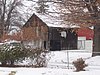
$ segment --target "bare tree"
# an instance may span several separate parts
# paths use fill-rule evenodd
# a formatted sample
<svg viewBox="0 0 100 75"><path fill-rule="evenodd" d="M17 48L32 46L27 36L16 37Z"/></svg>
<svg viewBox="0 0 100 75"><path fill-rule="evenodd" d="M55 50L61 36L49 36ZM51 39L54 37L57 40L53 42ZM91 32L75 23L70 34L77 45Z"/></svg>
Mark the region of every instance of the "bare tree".
<svg viewBox="0 0 100 75"><path fill-rule="evenodd" d="M45 6L45 3L50 2L56 7L57 11L54 9L53 11L49 11L48 13L53 13L51 14L57 13L63 21L63 23L70 26L75 25L82 27L89 27L93 26L94 28L94 38L93 42L94 40L93 45L93 56L98 55L100 55L100 53L97 52L100 52L100 45L99 47L100 41L100 20L99 22L100 18L100 12L99 14L100 10L100 0L41 0L38 1L31 0L29 1L38 2L36 3L40 4L39 8L43 7L44 6ZM44 11L45 7L40 10L43 11ZM41 4L41 1L44 3ZM47 13L47 12L46 10L45 13Z"/></svg>
<svg viewBox="0 0 100 75"><path fill-rule="evenodd" d="M79 25L81 27L87 27L94 26L94 42L93 47L94 45L93 50L93 56L98 55L100 55L100 45L99 47L100 43L100 12L99 14L100 10L100 1L98 0L56 0L55 4L56 3L58 4L57 7L59 9L61 18L67 23L70 25Z"/></svg>
<svg viewBox="0 0 100 75"><path fill-rule="evenodd" d="M21 13L18 11L21 10L23 6L22 1L24 0L0 0L0 36L1 38L4 32L9 32L9 31L11 28L11 26L19 26L23 23L21 22L25 20L23 19Z"/></svg>
<svg viewBox="0 0 100 75"><path fill-rule="evenodd" d="M49 6L45 3L47 3L47 0L38 0L37 3L38 7L36 7L37 12L40 13L46 13L46 11L47 11Z"/></svg>
<svg viewBox="0 0 100 75"><path fill-rule="evenodd" d="M94 43L93 52L93 56L100 55L100 45L99 47L100 43L100 0L84 0L84 1L86 4L87 10L88 8L89 13L91 13L90 15L92 18L94 22L95 20L94 29Z"/></svg>

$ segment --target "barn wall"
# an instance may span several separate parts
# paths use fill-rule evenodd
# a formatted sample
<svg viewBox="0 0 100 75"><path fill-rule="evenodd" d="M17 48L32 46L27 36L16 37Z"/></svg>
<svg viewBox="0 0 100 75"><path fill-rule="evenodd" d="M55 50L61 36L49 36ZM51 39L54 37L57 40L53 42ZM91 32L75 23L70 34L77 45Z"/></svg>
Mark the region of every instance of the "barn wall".
<svg viewBox="0 0 100 75"><path fill-rule="evenodd" d="M28 43L27 44L31 43L31 46L35 46L32 48L47 48L47 43L44 43L48 41L48 28L46 24L40 19L35 15L33 15L24 26L23 29L23 39L24 43Z"/></svg>
<svg viewBox="0 0 100 75"><path fill-rule="evenodd" d="M71 29L60 28L58 27L59 28L55 27L50 27L49 30L49 36L50 46L50 50L54 50L52 51L57 50L61 50L72 49L70 50L74 49L77 49L77 36L76 32L75 32ZM63 31L66 33L66 37L63 37L61 34L62 30Z"/></svg>

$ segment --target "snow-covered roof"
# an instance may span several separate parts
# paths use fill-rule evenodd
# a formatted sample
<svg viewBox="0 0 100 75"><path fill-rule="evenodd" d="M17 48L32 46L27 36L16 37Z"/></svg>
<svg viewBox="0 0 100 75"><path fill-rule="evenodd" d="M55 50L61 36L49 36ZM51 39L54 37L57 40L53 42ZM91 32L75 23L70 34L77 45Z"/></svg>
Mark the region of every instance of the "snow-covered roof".
<svg viewBox="0 0 100 75"><path fill-rule="evenodd" d="M46 14L44 13L45 14L39 13L37 13L36 7L39 7L37 3L36 3L38 0L34 0L33 2L29 1L24 1L24 3L26 6L30 6L31 8L26 7L24 10L26 12L30 14L26 14L28 15L26 17L25 13L23 13L26 20L26 22L28 18L32 16L33 13L39 17L43 22L47 24L47 26L52 27L62 27L66 28L64 27L69 28L71 28L80 27L72 24L68 24L70 23L66 22L60 18L60 13L59 15L60 12L58 8L57 10L57 7L58 5L54 3L50 2L46 2L46 3L49 7L47 9ZM36 1L36 2L35 2L35 1Z"/></svg>
<svg viewBox="0 0 100 75"><path fill-rule="evenodd" d="M79 26L75 25L70 25L72 24L69 25L67 21L66 23L58 17L57 16L57 14L53 14L56 15L56 17L46 14L39 13L35 13L35 15L37 15L41 20L47 24L47 26L52 27L56 27L69 28L79 28ZM59 16L59 15L58 14L58 16Z"/></svg>

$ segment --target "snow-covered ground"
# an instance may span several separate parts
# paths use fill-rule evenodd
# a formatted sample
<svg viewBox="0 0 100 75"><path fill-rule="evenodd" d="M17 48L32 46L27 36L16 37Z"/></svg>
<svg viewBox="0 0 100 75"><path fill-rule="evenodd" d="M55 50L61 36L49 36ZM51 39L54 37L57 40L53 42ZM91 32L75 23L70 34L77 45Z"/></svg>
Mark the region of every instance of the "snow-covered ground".
<svg viewBox="0 0 100 75"><path fill-rule="evenodd" d="M48 63L48 66L43 68L22 68L24 67L16 68L0 67L0 75L11 75L8 73L12 73L10 72L12 71L16 72L15 75L100 75L100 56L92 57L91 58L91 53L86 51L78 50L80 51L59 51L51 52L49 55L51 58ZM75 72L75 68L74 67L71 63L73 63L71 62L77 59L78 58L82 58L87 62L85 63L89 65L85 68L86 71ZM66 58L70 57L69 58L69 59Z"/></svg>
<svg viewBox="0 0 100 75"><path fill-rule="evenodd" d="M48 67L53 68L58 68L56 67L61 68L69 68L67 67L72 68L73 68L72 63L73 61L79 58L83 58L85 60L91 57L91 53L87 51L83 50L66 50L62 51L55 51L53 52L52 50L51 54L51 58L49 62L48 63Z"/></svg>

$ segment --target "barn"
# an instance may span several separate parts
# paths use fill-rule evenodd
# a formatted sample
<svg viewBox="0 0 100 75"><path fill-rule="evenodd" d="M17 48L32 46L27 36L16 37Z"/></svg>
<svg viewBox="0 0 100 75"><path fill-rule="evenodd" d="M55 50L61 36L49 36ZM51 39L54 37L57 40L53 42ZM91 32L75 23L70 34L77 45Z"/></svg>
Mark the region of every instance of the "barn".
<svg viewBox="0 0 100 75"><path fill-rule="evenodd" d="M26 47L27 45L32 46L30 47L36 49L37 48L44 49L48 49L48 25L47 27L46 23L43 22L37 15L33 14L28 20L25 24L24 26L23 24L22 30L21 28L22 32L23 39L22 37L22 42Z"/></svg>
<svg viewBox="0 0 100 75"><path fill-rule="evenodd" d="M81 27L83 28L75 27L68 27L70 26L60 24L61 20L56 19L51 16L49 16L44 14L40 14L34 13L36 14L33 14L23 26L21 29L21 31L17 33L15 33L12 35L4 34L3 37L0 38L1 42L7 39L8 41L11 40L21 41L25 46L29 45L33 48L37 48L46 49L53 51L60 50L67 50L65 49L72 50L91 50L92 52L93 40L93 36L94 34L93 29L87 28Z"/></svg>
<svg viewBox="0 0 100 75"><path fill-rule="evenodd" d="M93 29L84 27L80 28L79 28L77 32L78 38L78 45L77 46L79 50L87 50L92 52L93 46L93 41L94 33Z"/></svg>
<svg viewBox="0 0 100 75"><path fill-rule="evenodd" d="M83 28L79 28L78 31L77 35L78 33L78 37L86 37L86 40L93 40L94 33L93 29L84 27Z"/></svg>
<svg viewBox="0 0 100 75"><path fill-rule="evenodd" d="M22 29L23 37L23 43L26 45L31 45L32 48L39 48L48 49L52 51L57 50L73 49L77 49L77 37L76 30L73 28L63 27L65 26L59 25L59 24L56 19L56 22L55 19L43 14L33 14L28 20L25 24Z"/></svg>

